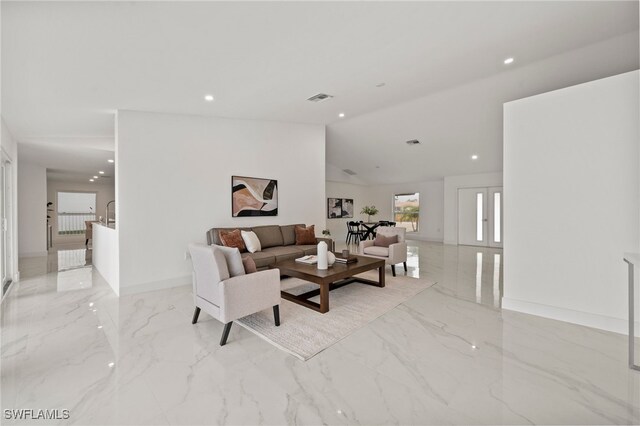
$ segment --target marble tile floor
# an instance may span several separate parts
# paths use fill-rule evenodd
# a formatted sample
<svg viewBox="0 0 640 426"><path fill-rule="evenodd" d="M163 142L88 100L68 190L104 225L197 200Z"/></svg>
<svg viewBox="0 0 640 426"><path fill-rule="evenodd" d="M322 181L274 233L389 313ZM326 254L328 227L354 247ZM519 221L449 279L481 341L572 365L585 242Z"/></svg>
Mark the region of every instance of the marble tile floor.
<svg viewBox="0 0 640 426"><path fill-rule="evenodd" d="M6 298L1 311L1 384L2 424L13 424L4 418L4 409L69 409L70 419L32 424L249 424L624 424L640 424L640 374L627 369L625 336L499 309L502 281L502 251L424 242L410 242L409 274L439 282L305 363L281 351L240 327L233 327L227 347L217 346L223 325L205 315L197 325L191 325L192 298L189 286L117 298L97 272L88 264L65 268L81 261L82 254L50 254L49 258L25 259L21 264L22 280Z"/></svg>

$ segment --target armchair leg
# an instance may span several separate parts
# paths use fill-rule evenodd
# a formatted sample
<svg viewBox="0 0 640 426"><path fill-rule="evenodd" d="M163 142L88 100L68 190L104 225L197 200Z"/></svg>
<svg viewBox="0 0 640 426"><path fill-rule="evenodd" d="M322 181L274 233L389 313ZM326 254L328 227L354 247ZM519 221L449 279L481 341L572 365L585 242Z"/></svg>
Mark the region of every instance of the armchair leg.
<svg viewBox="0 0 640 426"><path fill-rule="evenodd" d="M395 265L391 265L392 274L395 278L396 276Z"/></svg>
<svg viewBox="0 0 640 426"><path fill-rule="evenodd" d="M403 262L404 267L404 271L406 272L408 271L407 266L406 260L405 262Z"/></svg>
<svg viewBox="0 0 640 426"><path fill-rule="evenodd" d="M86 239L85 244L85 246L88 246L88 239Z"/></svg>
<svg viewBox="0 0 640 426"><path fill-rule="evenodd" d="M274 305L276 306L273 306L274 319L275 323L276 326L280 326L280 318L279 305Z"/></svg>
<svg viewBox="0 0 640 426"><path fill-rule="evenodd" d="M192 324L196 324L201 310L201 308L197 307L196 307L193 315Z"/></svg>
<svg viewBox="0 0 640 426"><path fill-rule="evenodd" d="M222 336L220 342L220 346L224 346L226 344L229 334L233 322L228 322L230 323L225 324Z"/></svg>

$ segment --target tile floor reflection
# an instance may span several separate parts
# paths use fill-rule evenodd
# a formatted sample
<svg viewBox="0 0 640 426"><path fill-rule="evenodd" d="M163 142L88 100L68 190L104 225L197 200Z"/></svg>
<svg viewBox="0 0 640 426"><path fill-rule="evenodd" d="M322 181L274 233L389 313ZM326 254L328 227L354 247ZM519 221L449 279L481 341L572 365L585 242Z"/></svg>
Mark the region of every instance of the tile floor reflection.
<svg viewBox="0 0 640 426"><path fill-rule="evenodd" d="M625 336L546 319L501 310L503 250L452 246L423 242L409 242L408 274L430 279L437 283L305 363L279 350L239 326L232 329L227 347L217 346L223 324L206 316L195 326L190 323L193 305L189 286L117 298L90 264L59 272L59 255L21 261L22 280L7 297L1 311L1 409L28 408L69 409L71 417L62 424L559 424L636 424L640 422L640 374L627 369Z"/></svg>

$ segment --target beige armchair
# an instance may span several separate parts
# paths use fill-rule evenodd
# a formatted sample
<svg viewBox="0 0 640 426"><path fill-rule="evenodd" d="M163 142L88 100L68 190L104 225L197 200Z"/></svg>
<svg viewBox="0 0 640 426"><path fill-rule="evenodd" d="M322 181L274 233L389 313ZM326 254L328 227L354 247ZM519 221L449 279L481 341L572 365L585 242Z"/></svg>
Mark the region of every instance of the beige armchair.
<svg viewBox="0 0 640 426"><path fill-rule="evenodd" d="M380 227L376 230L378 235L389 237L396 235L398 236L398 243L392 244L388 247L375 246L373 240L366 240L359 243L359 254L361 255L383 259L385 260L386 264L391 266L393 276L396 276L395 265L402 262L406 274L407 270L407 246L405 238L406 229L401 227Z"/></svg>
<svg viewBox="0 0 640 426"><path fill-rule="evenodd" d="M273 307L274 318L276 327L280 325L279 308L281 298L280 293L280 274L278 269L272 269L248 274L240 273L230 278L229 267L225 255L222 249L215 245L189 244L189 250L193 266L193 290L195 309L192 324L196 323L202 310L225 324L223 333L220 342L221 346L225 345L234 320Z"/></svg>

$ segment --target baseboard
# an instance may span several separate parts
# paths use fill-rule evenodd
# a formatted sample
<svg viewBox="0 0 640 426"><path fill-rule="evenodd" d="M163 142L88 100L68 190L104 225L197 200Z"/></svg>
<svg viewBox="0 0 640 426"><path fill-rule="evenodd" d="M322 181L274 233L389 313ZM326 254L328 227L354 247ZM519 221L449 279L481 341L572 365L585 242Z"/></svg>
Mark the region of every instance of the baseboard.
<svg viewBox="0 0 640 426"><path fill-rule="evenodd" d="M178 277L160 281L155 281L127 286L120 286L119 293L120 296L140 293L182 286L192 284L192 278L190 274L189 276Z"/></svg>
<svg viewBox="0 0 640 426"><path fill-rule="evenodd" d="M458 245L457 241L453 240L444 240L444 242L443 243L447 245Z"/></svg>
<svg viewBox="0 0 640 426"><path fill-rule="evenodd" d="M410 234L406 234L406 239L409 240L413 240L431 242L435 242L442 243L444 239L437 237L431 237L418 235Z"/></svg>
<svg viewBox="0 0 640 426"><path fill-rule="evenodd" d="M42 252L33 252L19 253L19 258L25 258L42 257L46 257L48 254L47 250Z"/></svg>
<svg viewBox="0 0 640 426"><path fill-rule="evenodd" d="M541 304L502 297L502 309L524 313L585 326L621 334L628 335L628 320L615 318L601 315Z"/></svg>

